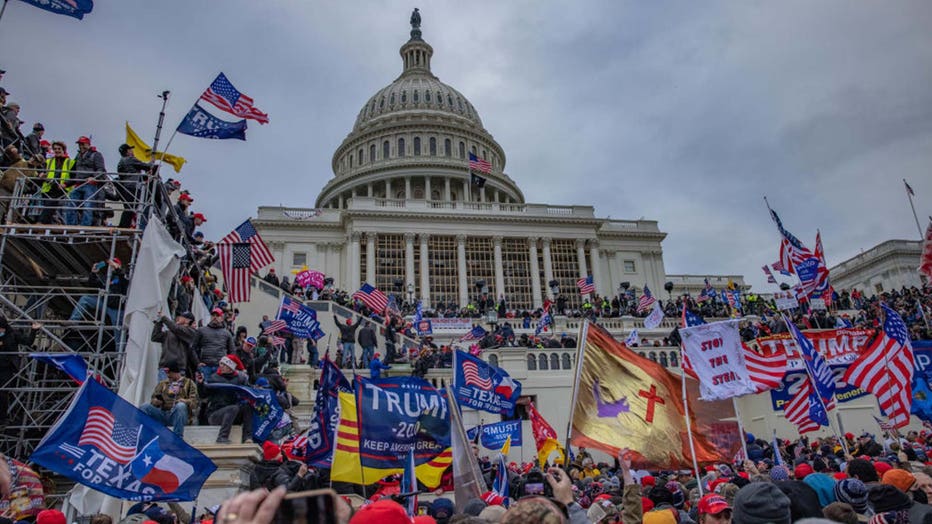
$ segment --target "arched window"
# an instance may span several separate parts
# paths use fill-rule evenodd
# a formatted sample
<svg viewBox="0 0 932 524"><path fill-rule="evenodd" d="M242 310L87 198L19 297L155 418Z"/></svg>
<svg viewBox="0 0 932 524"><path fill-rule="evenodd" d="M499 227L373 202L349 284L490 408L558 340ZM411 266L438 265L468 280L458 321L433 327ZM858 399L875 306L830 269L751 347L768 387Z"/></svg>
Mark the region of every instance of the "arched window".
<svg viewBox="0 0 932 524"><path fill-rule="evenodd" d="M570 355L569 353L563 353L562 356L562 369L567 370L571 369L572 365Z"/></svg>
<svg viewBox="0 0 932 524"><path fill-rule="evenodd" d="M438 105L442 107L444 103L443 97L441 92L439 91L438 90L437 95Z"/></svg>
<svg viewBox="0 0 932 524"><path fill-rule="evenodd" d="M538 354L539 369L542 370L548 370L548 358L546 354L540 354L539 356Z"/></svg>
<svg viewBox="0 0 932 524"><path fill-rule="evenodd" d="M453 105L453 101L451 95L447 95L447 100L448 104L452 109Z"/></svg>
<svg viewBox="0 0 932 524"><path fill-rule="evenodd" d="M364 149L360 148L357 153L357 165L362 165L363 163L363 150Z"/></svg>
<svg viewBox="0 0 932 524"><path fill-rule="evenodd" d="M461 141L459 143L459 158L466 158L465 147L465 143Z"/></svg>
<svg viewBox="0 0 932 524"><path fill-rule="evenodd" d="M444 155L449 158L452 154L451 140L449 139L445 139L444 142Z"/></svg>
<svg viewBox="0 0 932 524"><path fill-rule="evenodd" d="M376 158L376 148L375 144L371 144L369 150L369 161L370 163L375 162Z"/></svg>
<svg viewBox="0 0 932 524"><path fill-rule="evenodd" d="M418 103L419 101L419 92L416 90L414 90L413 95L413 99L414 103Z"/></svg>
<svg viewBox="0 0 932 524"><path fill-rule="evenodd" d="M420 156L421 152L421 141L420 137L415 137L413 141L414 151L414 156Z"/></svg>
<svg viewBox="0 0 932 524"><path fill-rule="evenodd" d="M391 93L389 102L389 106L392 107L394 106L395 102L395 93Z"/></svg>
<svg viewBox="0 0 932 524"><path fill-rule="evenodd" d="M554 370L559 370L560 368L560 358L558 354L553 352L550 356L550 368Z"/></svg>
<svg viewBox="0 0 932 524"><path fill-rule="evenodd" d="M664 367L668 367L668 363L667 352L660 352L659 357L659 363Z"/></svg>
<svg viewBox="0 0 932 524"><path fill-rule="evenodd" d="M429 151L431 156L436 156L437 152L437 145L436 138L432 137L429 140Z"/></svg>
<svg viewBox="0 0 932 524"><path fill-rule="evenodd" d="M670 363L671 367L679 367L679 359L678 352L674 351L670 353Z"/></svg>
<svg viewBox="0 0 932 524"><path fill-rule="evenodd" d="M488 363L493 366L498 367L499 364L498 355L494 354L489 354Z"/></svg>
<svg viewBox="0 0 932 524"><path fill-rule="evenodd" d="M407 100L406 91L402 91L401 97L401 101L402 103L406 103Z"/></svg>
<svg viewBox="0 0 932 524"><path fill-rule="evenodd" d="M380 106L379 104L380 109L384 108L385 104L385 98L383 95L380 100Z"/></svg>
<svg viewBox="0 0 932 524"><path fill-rule="evenodd" d="M348 156L348 166L351 170L353 166L353 156L354 155L350 154Z"/></svg>
<svg viewBox="0 0 932 524"><path fill-rule="evenodd" d="M382 159L384 160L389 158L390 154L390 144L387 140L383 142L382 153Z"/></svg>
<svg viewBox="0 0 932 524"><path fill-rule="evenodd" d="M431 95L430 91L425 91L425 101L429 103L431 100Z"/></svg>
<svg viewBox="0 0 932 524"><path fill-rule="evenodd" d="M533 371L537 369L537 361L536 357L532 354L528 354L527 357L527 366L529 371Z"/></svg>
<svg viewBox="0 0 932 524"><path fill-rule="evenodd" d="M471 145L471 151L473 154L474 155L478 155L477 148L474 144L472 147Z"/></svg>
<svg viewBox="0 0 932 524"><path fill-rule="evenodd" d="M400 157L404 157L405 155L405 139L403 138L399 138L398 141L398 147L397 156Z"/></svg>
<svg viewBox="0 0 932 524"><path fill-rule="evenodd" d="M481 154L482 159L487 159L487 151L483 149L482 152L482 156Z"/></svg>

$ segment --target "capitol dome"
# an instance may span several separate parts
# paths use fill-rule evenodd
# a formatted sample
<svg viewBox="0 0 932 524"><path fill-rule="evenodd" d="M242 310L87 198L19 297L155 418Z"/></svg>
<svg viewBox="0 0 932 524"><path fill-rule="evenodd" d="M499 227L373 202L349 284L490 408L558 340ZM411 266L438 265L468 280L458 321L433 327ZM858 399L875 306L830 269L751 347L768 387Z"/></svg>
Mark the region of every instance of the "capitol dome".
<svg viewBox="0 0 932 524"><path fill-rule="evenodd" d="M403 65L401 76L369 98L358 113L352 130L337 149L332 158L333 177L324 187L317 199L316 207L347 208L353 198L363 197L396 200L424 200L440 202L483 202L524 203L523 193L504 171L506 160L504 151L484 127L476 109L463 94L438 79L431 71L432 47L421 38L419 12L412 13L410 38L400 49ZM472 174L469 169L469 153L491 165L490 172Z"/></svg>

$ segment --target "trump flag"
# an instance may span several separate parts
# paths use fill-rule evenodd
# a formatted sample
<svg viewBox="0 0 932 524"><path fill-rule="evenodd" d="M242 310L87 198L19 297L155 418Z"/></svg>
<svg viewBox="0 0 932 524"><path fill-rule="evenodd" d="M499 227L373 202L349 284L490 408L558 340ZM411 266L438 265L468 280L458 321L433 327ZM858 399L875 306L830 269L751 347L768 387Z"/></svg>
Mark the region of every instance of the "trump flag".
<svg viewBox="0 0 932 524"><path fill-rule="evenodd" d="M84 382L68 409L44 437L30 458L31 461L75 481L114 497L134 501L188 501L195 500L203 484L216 467L206 456L186 443L167 428L96 381L90 380Z"/></svg>
<svg viewBox="0 0 932 524"><path fill-rule="evenodd" d="M521 393L521 384L511 378L503 369L492 366L481 359L463 351L457 350L455 355L453 388L455 392L457 402L466 407L508 416L512 415L517 401Z"/></svg>

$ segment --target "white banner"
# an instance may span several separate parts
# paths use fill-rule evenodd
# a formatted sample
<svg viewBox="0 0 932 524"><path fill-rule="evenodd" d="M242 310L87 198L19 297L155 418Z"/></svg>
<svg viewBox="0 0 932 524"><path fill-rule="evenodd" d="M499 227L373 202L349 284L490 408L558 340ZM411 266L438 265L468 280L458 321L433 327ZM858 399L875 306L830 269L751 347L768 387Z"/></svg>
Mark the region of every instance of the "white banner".
<svg viewBox="0 0 932 524"><path fill-rule="evenodd" d="M826 310L826 304L824 298L809 298L811 310Z"/></svg>
<svg viewBox="0 0 932 524"><path fill-rule="evenodd" d="M684 352L699 379L701 398L705 400L720 400L755 392L755 385L750 379L744 358L739 331L740 320L725 320L716 322L680 329Z"/></svg>
<svg viewBox="0 0 932 524"><path fill-rule="evenodd" d="M778 310L790 310L800 307L794 293L790 291L788 292L778 292L774 294L775 303Z"/></svg>
<svg viewBox="0 0 932 524"><path fill-rule="evenodd" d="M638 332L635 328L628 336L625 341L625 345L630 348L638 344L639 339L638 338Z"/></svg>
<svg viewBox="0 0 932 524"><path fill-rule="evenodd" d="M658 327L661 323L664 317L664 313L660 306L659 301L654 303L653 308L651 312L644 320L645 328L650 329L654 329Z"/></svg>
<svg viewBox="0 0 932 524"><path fill-rule="evenodd" d="M475 319L467 318L430 318L432 326L433 332L442 331L471 331Z"/></svg>

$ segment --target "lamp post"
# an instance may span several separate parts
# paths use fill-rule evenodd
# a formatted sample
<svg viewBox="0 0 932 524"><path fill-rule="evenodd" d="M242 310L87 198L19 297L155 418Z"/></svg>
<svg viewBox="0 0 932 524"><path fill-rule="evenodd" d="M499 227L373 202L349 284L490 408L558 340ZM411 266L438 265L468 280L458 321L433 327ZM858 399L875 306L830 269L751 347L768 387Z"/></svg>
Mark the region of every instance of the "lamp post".
<svg viewBox="0 0 932 524"><path fill-rule="evenodd" d="M412 283L408 283L407 286L407 291L408 301L409 305L413 306L414 304L414 297L415 293L414 284Z"/></svg>

